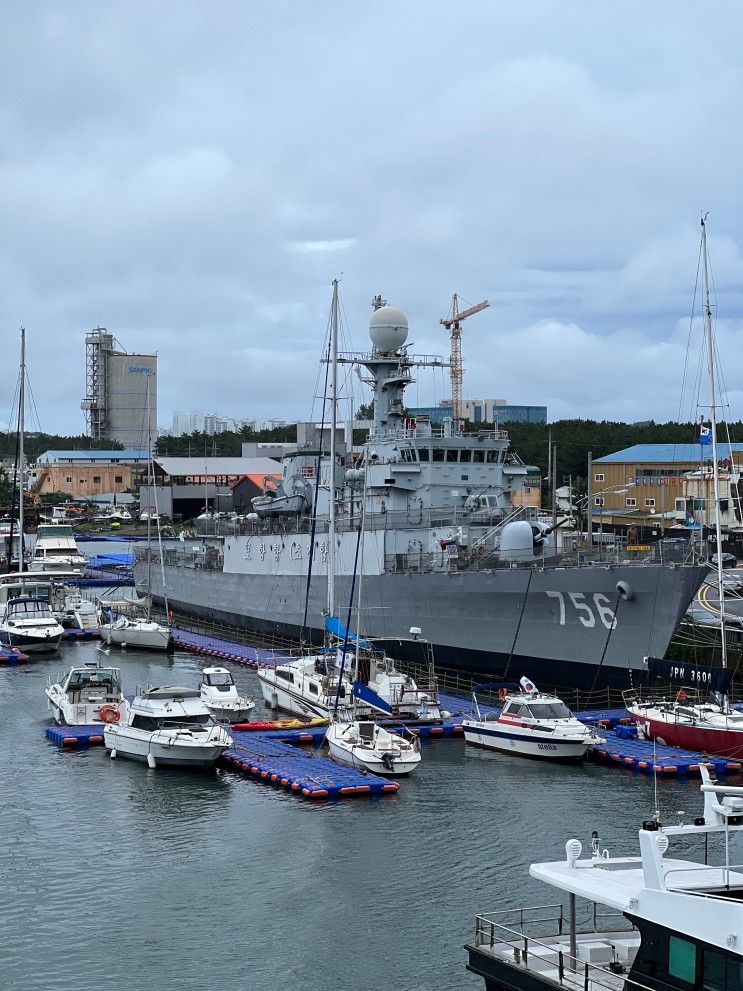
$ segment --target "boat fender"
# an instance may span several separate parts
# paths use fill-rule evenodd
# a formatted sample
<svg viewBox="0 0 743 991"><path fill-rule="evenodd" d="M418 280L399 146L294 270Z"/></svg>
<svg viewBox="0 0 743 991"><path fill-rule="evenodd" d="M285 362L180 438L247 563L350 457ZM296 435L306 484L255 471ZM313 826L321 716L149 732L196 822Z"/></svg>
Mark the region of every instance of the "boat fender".
<svg viewBox="0 0 743 991"><path fill-rule="evenodd" d="M118 709L113 705L103 705L99 711L99 717L105 724L114 724L120 722L121 715Z"/></svg>
<svg viewBox="0 0 743 991"><path fill-rule="evenodd" d="M498 692L498 697L501 702L505 701L507 697L507 689L503 688L500 688Z"/></svg>
<svg viewBox="0 0 743 991"><path fill-rule="evenodd" d="M687 698L686 694L682 688L676 693L676 703L682 704L686 702Z"/></svg>
<svg viewBox="0 0 743 991"><path fill-rule="evenodd" d="M616 590L619 598L625 601L631 601L634 597L634 592L631 585L627 582L622 580L616 583Z"/></svg>

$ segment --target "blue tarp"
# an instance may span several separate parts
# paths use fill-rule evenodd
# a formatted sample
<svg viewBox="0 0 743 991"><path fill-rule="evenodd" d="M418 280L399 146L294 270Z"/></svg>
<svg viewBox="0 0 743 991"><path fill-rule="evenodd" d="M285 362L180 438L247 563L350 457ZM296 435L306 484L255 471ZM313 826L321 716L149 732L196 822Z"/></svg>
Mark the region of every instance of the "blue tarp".
<svg viewBox="0 0 743 991"><path fill-rule="evenodd" d="M353 632L347 631L345 626L338 617L332 616L325 619L325 630L340 641L343 642L347 640L349 644L356 644L357 638ZM368 641L360 639L359 644L360 648L367 650L372 648Z"/></svg>
<svg viewBox="0 0 743 991"><path fill-rule="evenodd" d="M134 555L130 554L104 554L100 555L92 555L89 559L89 565L94 568L119 567L131 568L133 565Z"/></svg>

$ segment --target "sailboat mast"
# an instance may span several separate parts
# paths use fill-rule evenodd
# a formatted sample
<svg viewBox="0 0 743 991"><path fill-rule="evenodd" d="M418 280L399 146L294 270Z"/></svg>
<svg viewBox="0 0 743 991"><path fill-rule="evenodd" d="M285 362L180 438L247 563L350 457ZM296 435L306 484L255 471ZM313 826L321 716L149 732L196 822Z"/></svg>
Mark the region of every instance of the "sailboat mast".
<svg viewBox="0 0 743 991"><path fill-rule="evenodd" d="M721 661L723 669L727 667L727 654L725 620L721 526L720 516L719 473L717 438L715 363L712 318L710 302L706 225L706 218L701 218L702 236L705 329L708 358L708 365L710 389L710 417L712 448L713 478L713 499L715 510L715 533L717 553L717 578L720 618L721 644Z"/></svg>
<svg viewBox="0 0 743 991"><path fill-rule="evenodd" d="M335 616L335 587L336 565L335 557L336 545L336 428L338 348L338 281L336 278L333 282L333 295L331 313L331 342L330 421L331 425L330 442L329 512L328 538L329 544L327 609L330 617Z"/></svg>
<svg viewBox="0 0 743 991"><path fill-rule="evenodd" d="M25 393L26 371L25 340L25 327L20 327L21 349L19 395L19 439L18 444L19 482L19 544L18 571L22 572L24 568L24 467L25 457L24 444L25 422ZM9 552L12 558L12 545Z"/></svg>

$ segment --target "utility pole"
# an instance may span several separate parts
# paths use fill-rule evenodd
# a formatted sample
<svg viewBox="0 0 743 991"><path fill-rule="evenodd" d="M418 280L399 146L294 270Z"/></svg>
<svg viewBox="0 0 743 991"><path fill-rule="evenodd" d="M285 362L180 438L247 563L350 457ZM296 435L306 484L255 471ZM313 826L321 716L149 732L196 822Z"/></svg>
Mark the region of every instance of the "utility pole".
<svg viewBox="0 0 743 991"><path fill-rule="evenodd" d="M593 486L592 457L592 452L589 450L587 461L587 530L587 541L589 553L592 549L593 520L592 520Z"/></svg>

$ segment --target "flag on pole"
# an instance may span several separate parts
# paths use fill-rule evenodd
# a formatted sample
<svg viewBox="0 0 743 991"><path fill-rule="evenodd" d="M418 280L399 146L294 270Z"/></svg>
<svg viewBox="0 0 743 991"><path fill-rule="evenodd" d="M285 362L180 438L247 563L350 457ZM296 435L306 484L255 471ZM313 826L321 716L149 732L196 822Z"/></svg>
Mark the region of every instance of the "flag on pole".
<svg viewBox="0 0 743 991"><path fill-rule="evenodd" d="M712 434L711 429L712 428L700 423L700 434L699 439L700 445L705 446L712 444Z"/></svg>

